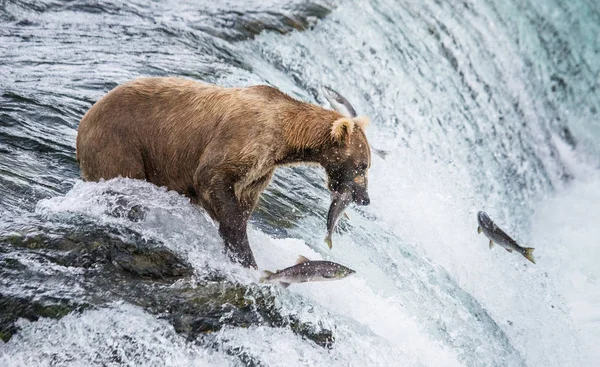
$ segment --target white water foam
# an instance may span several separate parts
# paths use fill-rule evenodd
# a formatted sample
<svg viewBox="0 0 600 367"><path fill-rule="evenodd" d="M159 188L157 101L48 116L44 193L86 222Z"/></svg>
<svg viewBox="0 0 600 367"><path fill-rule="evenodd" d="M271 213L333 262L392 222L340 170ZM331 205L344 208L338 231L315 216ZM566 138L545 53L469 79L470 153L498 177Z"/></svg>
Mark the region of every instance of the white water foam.
<svg viewBox="0 0 600 367"><path fill-rule="evenodd" d="M399 149L387 160L384 167L374 169L373 176L380 170L387 172L410 172L410 175L386 175L386 180L373 179L371 187L373 208L391 229L402 238L425 250L425 254L446 269L459 284L482 304L506 334L511 342L525 357L529 365L575 366L581 364L579 347L581 337L572 321L557 278L548 274L548 261L555 256L533 233L527 234L528 222L502 222L506 217L501 198L483 198L472 186L470 177L459 170L414 158L409 149ZM483 234L478 235L476 213L480 210L486 211L497 224L524 246L537 248L534 254L538 264L534 265L517 253L509 253L499 246L488 249L489 240Z"/></svg>
<svg viewBox="0 0 600 367"><path fill-rule="evenodd" d="M230 262L224 252L224 247L216 226L204 210L190 204L189 199L177 193L144 181L121 178L111 180L85 183L79 180L66 195L41 200L36 207L36 213L49 219L67 221L81 217L92 221L98 225L109 225L115 227L127 228L141 234L143 238L157 240L177 253L185 257L194 267L198 276L207 275L216 270L234 280L247 282L249 278L249 271ZM142 216L133 220L126 215L133 207L141 208Z"/></svg>
<svg viewBox="0 0 600 367"><path fill-rule="evenodd" d="M392 151L385 160L376 159L370 176L372 204L366 211L379 219L374 224L355 216L351 233L361 226L374 233L386 228L398 237L397 243L355 243L350 235L336 235L334 247L327 259L345 264L359 272L350 278L333 283L295 285L277 295L282 311L297 315L303 322L319 321L334 331L337 341L332 351L320 348L285 329L265 327L227 328L216 335L223 347L242 347L266 364L407 365L491 365L491 358L478 350L484 342L463 331L471 324L461 325L457 308L440 309L434 301L456 297L441 288L423 296L421 289L400 290L393 285L408 274L387 274L377 266L383 262L412 264L393 248L407 243L435 269L441 267L482 305L530 366L564 366L589 365L598 361L598 274L594 267L598 212L597 179L574 171L576 179L570 188L560 189L554 197L537 204L539 198L525 192L523 207L533 205L536 214L530 218L523 208L508 208L513 193L501 191L512 186L512 179L529 178L532 193L549 190L542 173L550 171L549 183L557 184L556 167L568 160L551 159L544 129L536 124L545 119L544 102L528 85L523 61L501 26L503 19L491 11L495 4L443 3L439 8L432 2L409 2L403 7L394 2L361 2L340 8L313 29L288 35L263 34L253 43L237 43L253 70L252 82L264 79L305 100L311 97L304 86L335 85L358 109L379 118L368 133L374 142ZM48 216L84 215L100 224L121 225L158 240L189 260L200 277L214 269L243 284L258 280L258 273L241 269L226 260L215 226L183 197L148 184L127 180L114 180L98 183L78 183L67 195L40 202L36 213ZM274 240L259 231L251 230L251 243L261 267L271 270L291 265L298 254L318 259L322 253L302 240ZM498 247L489 251L485 237L476 234L475 212L483 209L519 242L536 248L537 266ZM29 348L27 336L50 338L49 326L86 324L87 314L30 324L6 346L18 356L22 349L32 361L53 361L40 340L40 348ZM152 347L162 349L153 336L156 318L129 309L116 315L116 339L133 336L133 340L153 340ZM444 345L431 332L442 318L459 320L448 333L463 339L470 360ZM146 217L139 222L106 214L121 204L106 190L114 190L135 204L148 208ZM432 314L430 320L417 319L403 307L403 296L423 299L423 308ZM511 111L514 103L518 103L533 132L520 127L521 116L503 115L503 124L495 125L500 109ZM504 143L509 147L499 161L516 168L515 175L499 181L504 169L491 159ZM431 32L437 32L446 50L452 51L456 67L440 56L440 45ZM498 106L486 104L485 85L496 87ZM475 143L480 135L490 136L496 130L499 136L483 149ZM99 354L99 361L111 360L102 344L82 351ZM488 118L486 123L462 126L457 120ZM457 71L462 71L477 97L471 98ZM90 317L92 328L101 328L107 317ZM520 32L535 38L536 30L521 24ZM470 158L483 155L483 164L472 169ZM132 318L141 322L138 328L128 329L124 321ZM88 343L97 334L81 333L82 343ZM226 79L233 85L247 79L233 75ZM464 15L472 24L461 23L463 17L447 18L448 13ZM524 158L540 157L543 168ZM509 129L525 133L521 143ZM525 19L512 9L505 17ZM163 363L168 354L158 354L155 359ZM473 70L464 67L473 62ZM405 118L410 124L398 123Z"/></svg>
<svg viewBox="0 0 600 367"><path fill-rule="evenodd" d="M600 236L600 172L595 175L578 179L567 187L558 191L556 195L542 202L537 206L533 217L531 237L535 245L541 247L547 255L544 258L544 270L553 281L568 307L568 312L580 337L576 340L580 345L583 366L596 365L600 360L600 268L598 264L600 257L600 248L597 243Z"/></svg>
<svg viewBox="0 0 600 367"><path fill-rule="evenodd" d="M347 265L358 272L345 279L333 282L320 282L291 285L288 290L296 296L293 302L309 302L313 307L321 309L320 315L311 321L325 321L330 317L343 319L343 323L335 323L336 337L334 360L344 360L352 364L374 364L387 365L395 360L401 365L456 366L460 364L455 353L433 338L413 320L403 307L401 301L392 294L385 294L378 289L389 280L379 278L381 283L370 284L364 277L382 276L370 262L365 261L363 252L359 249L345 247L351 244L341 240L336 243L341 249L330 256L328 260ZM254 230L251 238L257 262L264 265L266 270L276 270L291 266L300 254L312 260L323 260L322 256L306 245L304 241L293 239L273 239ZM350 358L344 354L351 349L357 356ZM294 312L292 303L289 312ZM244 329L238 333L248 333ZM365 339L371 340L366 344ZM323 310L329 315L327 318Z"/></svg>
<svg viewBox="0 0 600 367"><path fill-rule="evenodd" d="M19 324L21 331L0 348L0 365L15 367L44 366L115 366L119 365L142 366L231 366L235 360L229 357L188 342L175 332L172 325L149 314L137 307L116 303L104 309L86 311L81 314L70 314L59 320L47 319L42 318L36 322L21 320Z"/></svg>
<svg viewBox="0 0 600 367"><path fill-rule="evenodd" d="M282 365L295 361L303 365L321 362L343 361L350 364L388 364L395 361L404 366L427 365L460 366L456 354L420 328L417 322L404 310L400 298L380 292L377 287L390 281L369 262L364 260L365 253L344 237L336 239L335 250L329 260L346 263L359 273L341 281L294 285L278 294L278 306L282 314L295 315L305 322L311 322L333 330L335 338L335 348L330 351L285 330L263 327L248 330L244 328L226 328L218 333L223 347L241 346L247 352L271 366L272 358L280 358ZM213 225L202 210L193 207L185 197L145 182L120 178L96 183L79 182L66 195L41 201L36 208L37 213L50 219L84 216L100 225L124 226L137 231L148 238L157 239L178 253L186 256L200 277L212 270L220 271L232 280L244 283L257 282L261 274L257 271L249 271L231 263L222 253L222 244ZM255 229L250 229L250 240L254 253L261 269L275 270L292 265L300 254L315 260L323 258L301 239L274 239ZM124 205L127 209L140 204L146 214L140 222L133 222L125 216L108 215L115 207ZM287 352L267 346L275 339L287 345ZM361 274L369 274L370 278L380 279L379 283L369 284ZM264 339L246 337L250 335L262 335ZM205 244L203 240L211 236L212 240ZM124 195L128 201L121 201Z"/></svg>

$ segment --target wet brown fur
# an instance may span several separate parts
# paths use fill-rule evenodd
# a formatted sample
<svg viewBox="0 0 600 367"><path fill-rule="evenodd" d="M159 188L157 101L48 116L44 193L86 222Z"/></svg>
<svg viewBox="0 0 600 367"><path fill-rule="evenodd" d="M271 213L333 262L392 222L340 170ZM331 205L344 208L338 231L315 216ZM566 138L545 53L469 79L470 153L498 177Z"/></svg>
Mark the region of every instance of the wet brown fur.
<svg viewBox="0 0 600 367"><path fill-rule="evenodd" d="M369 146L363 131L365 118L347 119L337 112L296 100L270 86L256 86L244 88L226 88L179 78L143 78L128 82L114 89L93 105L80 122L77 139L77 157L85 180L109 179L119 176L146 180L189 196L194 203L201 205L220 226L220 233L229 249L244 266L256 266L246 235L246 224L260 194L269 183L275 168L285 164L305 162L319 163L326 168L341 162L350 167L370 160Z"/></svg>

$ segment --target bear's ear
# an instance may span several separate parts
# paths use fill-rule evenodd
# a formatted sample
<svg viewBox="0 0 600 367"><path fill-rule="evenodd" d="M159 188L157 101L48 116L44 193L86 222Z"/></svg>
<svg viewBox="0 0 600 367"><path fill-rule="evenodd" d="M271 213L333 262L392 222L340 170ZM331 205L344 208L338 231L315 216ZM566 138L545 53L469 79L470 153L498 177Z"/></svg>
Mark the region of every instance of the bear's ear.
<svg viewBox="0 0 600 367"><path fill-rule="evenodd" d="M359 116L361 117L356 117L353 119L356 124L357 125L364 131L370 123L370 119L368 117L364 116Z"/></svg>
<svg viewBox="0 0 600 367"><path fill-rule="evenodd" d="M348 139L352 133L354 128L355 123L353 119L348 118L344 117L345 118L340 118L334 121L331 128L331 133L332 137L336 142L340 143Z"/></svg>

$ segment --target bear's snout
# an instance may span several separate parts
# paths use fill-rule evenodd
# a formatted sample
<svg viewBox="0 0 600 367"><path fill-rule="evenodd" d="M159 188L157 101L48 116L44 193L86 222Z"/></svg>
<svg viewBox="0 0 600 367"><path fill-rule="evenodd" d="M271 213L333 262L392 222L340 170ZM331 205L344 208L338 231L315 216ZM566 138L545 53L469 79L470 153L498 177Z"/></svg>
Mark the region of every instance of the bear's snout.
<svg viewBox="0 0 600 367"><path fill-rule="evenodd" d="M359 188L355 188L353 191L353 200L357 205L366 206L370 204L370 199L368 193L365 189Z"/></svg>
<svg viewBox="0 0 600 367"><path fill-rule="evenodd" d="M354 201L359 205L366 206L370 204L370 199L367 195L367 197L359 198L361 199Z"/></svg>

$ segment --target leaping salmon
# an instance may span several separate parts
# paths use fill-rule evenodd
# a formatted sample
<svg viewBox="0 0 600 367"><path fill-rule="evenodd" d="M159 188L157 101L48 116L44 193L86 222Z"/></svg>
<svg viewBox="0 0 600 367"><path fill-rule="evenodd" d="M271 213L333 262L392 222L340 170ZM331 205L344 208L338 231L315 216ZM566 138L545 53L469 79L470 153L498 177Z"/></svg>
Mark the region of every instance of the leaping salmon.
<svg viewBox="0 0 600 367"><path fill-rule="evenodd" d="M504 248L509 252L517 251L530 261L535 264L535 261L533 255L534 248L521 247L520 245L495 224L485 212L479 211L477 214L478 223L479 225L477 231L479 233L483 232L489 239L489 248L492 249L495 243Z"/></svg>

